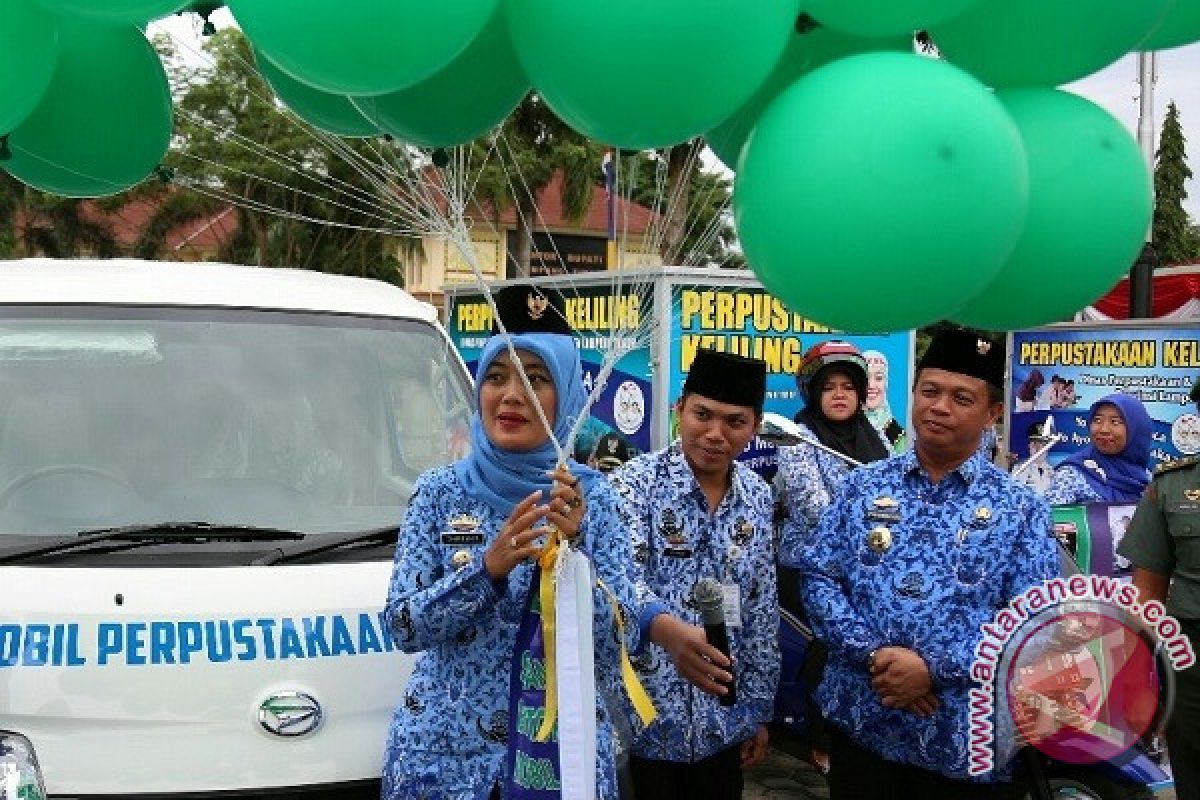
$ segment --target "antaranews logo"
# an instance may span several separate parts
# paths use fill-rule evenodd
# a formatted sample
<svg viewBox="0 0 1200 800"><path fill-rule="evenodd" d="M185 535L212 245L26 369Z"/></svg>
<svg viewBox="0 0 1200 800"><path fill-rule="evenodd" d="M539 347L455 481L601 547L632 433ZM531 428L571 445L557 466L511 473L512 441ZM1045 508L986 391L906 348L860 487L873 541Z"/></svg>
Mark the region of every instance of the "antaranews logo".
<svg viewBox="0 0 1200 800"><path fill-rule="evenodd" d="M982 627L983 637L976 648L969 693L969 774L979 776L994 772L997 763L1006 763L1018 747L1027 744L1060 761L1077 764L1120 761L1147 732L1163 726L1173 698L1173 672L1190 667L1196 660L1194 649L1177 622L1158 601L1140 605L1137 590L1131 585L1107 576L1077 575L1048 581L1021 594Z"/></svg>

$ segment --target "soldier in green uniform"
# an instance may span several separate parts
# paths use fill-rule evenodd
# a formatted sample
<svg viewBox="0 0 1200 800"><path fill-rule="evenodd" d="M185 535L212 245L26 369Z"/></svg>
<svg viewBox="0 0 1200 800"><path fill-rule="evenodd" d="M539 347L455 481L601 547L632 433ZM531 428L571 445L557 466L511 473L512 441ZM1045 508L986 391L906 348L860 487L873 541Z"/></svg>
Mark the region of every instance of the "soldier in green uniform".
<svg viewBox="0 0 1200 800"><path fill-rule="evenodd" d="M1160 466L1140 503L1118 551L1135 566L1133 581L1140 593L1142 604L1155 600L1164 603L1169 614L1177 618L1194 647L1200 646L1200 457L1189 457ZM1178 800L1200 800L1200 665L1194 665L1178 674L1176 702L1167 729L1167 744ZM1196 381L1190 396L1200 412L1200 380Z"/></svg>

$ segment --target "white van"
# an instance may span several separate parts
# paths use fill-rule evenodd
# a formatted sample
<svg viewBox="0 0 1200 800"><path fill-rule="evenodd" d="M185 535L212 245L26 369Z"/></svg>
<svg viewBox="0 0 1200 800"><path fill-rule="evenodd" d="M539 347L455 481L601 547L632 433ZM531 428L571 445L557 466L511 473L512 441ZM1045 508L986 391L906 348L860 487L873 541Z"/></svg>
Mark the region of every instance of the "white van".
<svg viewBox="0 0 1200 800"><path fill-rule="evenodd" d="M431 306L380 282L301 271L202 264L30 260L0 263L0 799L205 795L230 796L377 797L385 736L411 667L380 622L398 527L417 474L458 457L467 446L472 393L468 376Z"/></svg>

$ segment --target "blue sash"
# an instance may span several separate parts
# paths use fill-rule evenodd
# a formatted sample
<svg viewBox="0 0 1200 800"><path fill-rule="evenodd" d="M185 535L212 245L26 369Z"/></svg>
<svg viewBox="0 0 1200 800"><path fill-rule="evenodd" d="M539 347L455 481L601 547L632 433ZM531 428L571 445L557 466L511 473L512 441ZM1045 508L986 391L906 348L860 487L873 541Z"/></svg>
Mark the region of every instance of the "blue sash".
<svg viewBox="0 0 1200 800"><path fill-rule="evenodd" d="M504 798L508 800L559 800L561 783L557 724L546 742L534 741L545 715L546 695L546 669L538 587L541 567L535 569L529 586L528 599L517 634L510 678L509 727L506 761Z"/></svg>

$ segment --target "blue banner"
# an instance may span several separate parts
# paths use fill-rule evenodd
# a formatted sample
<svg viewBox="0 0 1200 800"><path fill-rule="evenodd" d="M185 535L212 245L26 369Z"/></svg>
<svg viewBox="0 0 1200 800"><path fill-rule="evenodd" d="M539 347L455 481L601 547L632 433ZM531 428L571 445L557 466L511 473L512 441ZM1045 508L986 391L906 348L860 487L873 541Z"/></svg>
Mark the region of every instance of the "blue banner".
<svg viewBox="0 0 1200 800"><path fill-rule="evenodd" d="M710 348L761 359L767 363L768 371L765 411L793 418L802 406L795 379L804 352L816 344L833 339L846 340L859 348L867 359L870 372L866 413L880 430L889 429L895 453L905 448L912 372L913 333L864 335L836 332L793 313L761 287L676 287L672 294L671 326L672 358L669 368L669 397L677 400L698 348ZM756 440L742 458L753 468L769 475L774 471L774 449Z"/></svg>
<svg viewBox="0 0 1200 800"><path fill-rule="evenodd" d="M1008 399L1010 414L1010 450L1022 459L1029 457L1029 429L1052 417L1055 431L1068 438L1052 449L1047 460L1052 465L1089 444L1088 413L1091 405L1105 395L1121 392L1139 397L1153 421L1152 467L1157 464L1200 453L1200 418L1188 394L1200 371L1200 345L1195 328L1105 327L1086 329L1048 329L1014 333L1010 354L1011 382Z"/></svg>
<svg viewBox="0 0 1200 800"><path fill-rule="evenodd" d="M573 286L568 289L542 288L549 294L560 293L567 321L577 333L582 362L584 387L591 393L608 354L614 350L614 337L639 332L634 342L625 342L628 352L618 361L591 409L591 417L585 424L575 444L574 459L584 463L594 456L597 445L607 433L618 438L629 448L622 460L652 449L651 430L652 395L648 315L652 314L650 284L641 283L616 286ZM482 293L471 292L454 296L448 309L447 325L451 338L470 371L474 373L478 357L491 331L491 314Z"/></svg>

